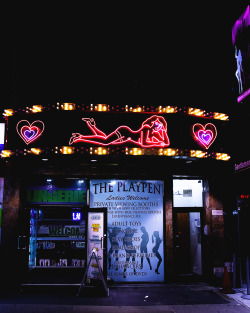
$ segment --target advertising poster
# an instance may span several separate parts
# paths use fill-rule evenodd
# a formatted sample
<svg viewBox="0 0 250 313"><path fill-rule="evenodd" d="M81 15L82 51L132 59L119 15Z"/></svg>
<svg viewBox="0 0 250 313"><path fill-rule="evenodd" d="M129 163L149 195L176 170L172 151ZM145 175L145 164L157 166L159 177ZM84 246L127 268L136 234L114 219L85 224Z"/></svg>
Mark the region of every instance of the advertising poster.
<svg viewBox="0 0 250 313"><path fill-rule="evenodd" d="M144 281L157 282L164 281L164 250L163 227L163 181L157 180L90 180L90 207L93 208L107 207L108 216L107 251L107 272L109 277L116 281L123 282Z"/></svg>
<svg viewBox="0 0 250 313"><path fill-rule="evenodd" d="M103 256L102 243L102 239L104 235L104 229L103 225L104 221L104 214L101 212L89 212L88 215L88 244L87 246L88 262L94 250L97 257L100 266L103 270ZM100 271L99 270L98 265L95 258L94 257L91 261L88 272L88 278L97 279L101 279Z"/></svg>
<svg viewBox="0 0 250 313"><path fill-rule="evenodd" d="M5 139L5 125L4 123L0 123L0 152L4 149Z"/></svg>
<svg viewBox="0 0 250 313"><path fill-rule="evenodd" d="M1 244L1 234L2 220L3 204L3 199L4 183L4 178L0 178L0 246Z"/></svg>

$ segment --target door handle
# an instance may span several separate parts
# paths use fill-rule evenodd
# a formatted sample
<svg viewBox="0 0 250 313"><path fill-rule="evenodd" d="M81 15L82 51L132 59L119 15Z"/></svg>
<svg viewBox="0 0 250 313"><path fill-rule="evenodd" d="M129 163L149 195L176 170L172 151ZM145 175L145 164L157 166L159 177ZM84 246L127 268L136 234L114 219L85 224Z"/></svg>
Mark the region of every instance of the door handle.
<svg viewBox="0 0 250 313"><path fill-rule="evenodd" d="M104 250L105 250L104 244L104 240L106 236L106 234L104 234L102 238L101 236L101 249Z"/></svg>

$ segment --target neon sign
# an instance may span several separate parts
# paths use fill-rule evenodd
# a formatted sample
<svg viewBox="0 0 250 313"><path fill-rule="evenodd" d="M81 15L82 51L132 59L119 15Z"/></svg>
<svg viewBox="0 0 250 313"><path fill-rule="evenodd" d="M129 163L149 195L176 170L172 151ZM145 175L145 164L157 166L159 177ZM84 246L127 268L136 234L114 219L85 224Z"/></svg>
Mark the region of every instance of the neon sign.
<svg viewBox="0 0 250 313"><path fill-rule="evenodd" d="M239 198L242 199L250 199L250 198L249 194L240 194Z"/></svg>
<svg viewBox="0 0 250 313"><path fill-rule="evenodd" d="M238 92L239 96L237 98L237 102L240 102L250 94L249 65L249 40L250 18L250 6L248 5L244 12L238 19L232 28L232 43L235 49L235 53L236 67L235 76L238 82Z"/></svg>
<svg viewBox="0 0 250 313"><path fill-rule="evenodd" d="M240 95L243 91L242 82L242 78L241 73L243 73L242 62L242 56L240 48L237 53L237 47L235 47L235 56L237 64L237 69L235 73L235 75L238 81L239 89L239 93Z"/></svg>
<svg viewBox="0 0 250 313"><path fill-rule="evenodd" d="M205 149L208 149L214 141L216 139L217 133L216 126L215 128L214 124L209 123L204 126L204 125L197 123L195 124L194 124L192 129L194 138L201 146L205 147Z"/></svg>
<svg viewBox="0 0 250 313"><path fill-rule="evenodd" d="M235 171L246 168L250 166L250 160L249 160L245 162L241 162L240 164L235 164Z"/></svg>
<svg viewBox="0 0 250 313"><path fill-rule="evenodd" d="M250 88L247 90L238 97L237 100L238 104L240 102L250 94Z"/></svg>
<svg viewBox="0 0 250 313"><path fill-rule="evenodd" d="M72 133L72 136L69 141L69 145L81 142L96 144L103 146L118 145L126 143L132 143L142 147L148 148L153 147L166 147L170 145L170 141L167 132L167 124L165 120L162 116L153 115L144 121L139 129L135 131L124 125L117 127L112 133L106 134L96 126L96 121L92 118L82 118L83 121L86 122L88 127L91 131L93 135L84 135L77 133Z"/></svg>
<svg viewBox="0 0 250 313"><path fill-rule="evenodd" d="M0 123L0 151L4 150L5 138L5 125L4 123Z"/></svg>
<svg viewBox="0 0 250 313"><path fill-rule="evenodd" d="M79 212L72 212L72 220L75 221L80 221L81 219L81 213Z"/></svg>
<svg viewBox="0 0 250 313"><path fill-rule="evenodd" d="M19 135L27 145L34 141L40 137L44 130L44 124L42 121L38 120L35 121L31 123L26 120L22 120L17 123L16 128L17 132Z"/></svg>

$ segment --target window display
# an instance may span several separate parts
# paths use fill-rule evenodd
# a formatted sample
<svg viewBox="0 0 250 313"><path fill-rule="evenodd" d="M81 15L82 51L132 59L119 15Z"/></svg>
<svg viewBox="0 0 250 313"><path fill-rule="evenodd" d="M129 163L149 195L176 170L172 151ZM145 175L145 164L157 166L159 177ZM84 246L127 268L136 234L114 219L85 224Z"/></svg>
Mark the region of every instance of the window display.
<svg viewBox="0 0 250 313"><path fill-rule="evenodd" d="M62 267L84 267L86 262L86 214L83 209L79 208L63 207L43 207L41 208L32 208L30 211L30 233L29 256L29 268Z"/></svg>

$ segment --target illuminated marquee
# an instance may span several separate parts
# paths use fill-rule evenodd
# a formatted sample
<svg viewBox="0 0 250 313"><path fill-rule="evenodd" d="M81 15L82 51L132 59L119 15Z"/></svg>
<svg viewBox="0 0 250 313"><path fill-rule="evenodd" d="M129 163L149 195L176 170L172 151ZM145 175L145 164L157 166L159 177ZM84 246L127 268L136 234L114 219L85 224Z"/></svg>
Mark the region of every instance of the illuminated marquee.
<svg viewBox="0 0 250 313"><path fill-rule="evenodd" d="M37 120L30 124L31 123L26 120L22 120L17 123L16 128L17 132L19 135L27 145L34 141L39 137L40 137L44 130L44 124L42 121L38 120Z"/></svg>
<svg viewBox="0 0 250 313"><path fill-rule="evenodd" d="M214 124L209 123L204 126L201 124L197 123L195 124L194 124L192 129L194 138L201 146L205 147L205 149L208 149L214 141L216 139L217 133L216 126L215 128Z"/></svg>
<svg viewBox="0 0 250 313"><path fill-rule="evenodd" d="M116 112L105 113L101 112L66 111L50 110L52 111L35 113L35 119L29 111L26 115L22 111L8 118L8 127L4 153L0 155L4 157L25 155L29 157L51 153L56 154L68 154L129 155L158 155L174 157L183 156L197 157L196 149L202 150L204 159L208 157L217 158L216 152L224 153L227 148L227 141L222 139L228 136L228 128L225 121L225 115L222 123L219 119L220 113L214 113L210 115L194 116L194 112L199 115L200 112L190 110L172 114ZM198 150L200 158L202 153ZM213 151L209 151L213 146Z"/></svg>
<svg viewBox="0 0 250 313"><path fill-rule="evenodd" d="M112 133L106 134L96 126L96 121L92 118L82 118L82 120L86 122L88 127L91 131L93 135L84 135L77 133L73 133L70 139L69 143L70 145L76 143L82 142L101 145L102 146L117 145L127 143L132 143L146 148L149 147L166 147L170 145L169 138L167 132L167 124L164 118L160 116L153 115L144 121L139 129L135 131L130 129L128 126L120 126L116 128Z"/></svg>

